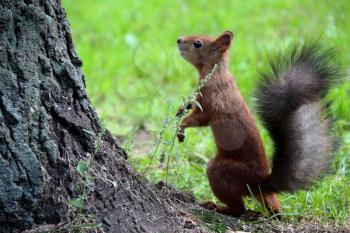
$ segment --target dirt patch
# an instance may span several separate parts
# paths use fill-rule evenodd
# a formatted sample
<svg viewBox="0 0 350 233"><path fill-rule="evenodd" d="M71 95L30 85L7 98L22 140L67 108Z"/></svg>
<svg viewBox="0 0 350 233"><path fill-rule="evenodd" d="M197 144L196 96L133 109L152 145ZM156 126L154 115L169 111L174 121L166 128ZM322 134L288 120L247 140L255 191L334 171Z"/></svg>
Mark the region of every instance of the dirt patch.
<svg viewBox="0 0 350 233"><path fill-rule="evenodd" d="M152 132L144 129L138 129L138 130L129 136L121 135L114 135L119 143L120 144L125 148L129 148L132 153L133 156L142 156L153 153L155 146L155 144L156 138Z"/></svg>

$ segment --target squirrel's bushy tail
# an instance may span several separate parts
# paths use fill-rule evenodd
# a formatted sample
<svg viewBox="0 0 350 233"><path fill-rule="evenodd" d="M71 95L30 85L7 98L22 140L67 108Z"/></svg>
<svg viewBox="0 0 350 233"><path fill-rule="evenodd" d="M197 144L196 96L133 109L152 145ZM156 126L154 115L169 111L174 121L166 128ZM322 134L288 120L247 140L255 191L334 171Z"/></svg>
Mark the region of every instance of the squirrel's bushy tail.
<svg viewBox="0 0 350 233"><path fill-rule="evenodd" d="M325 95L330 87L339 77L339 70L334 61L334 52L330 49L324 49L318 41L293 46L286 53L277 55L270 60L271 71L261 73L261 80L257 95L257 102L258 112L274 143L274 151L271 176L261 188L267 191L294 191L308 187L328 169L333 153L333 141L330 135L329 122L326 117L325 110L320 101Z"/></svg>

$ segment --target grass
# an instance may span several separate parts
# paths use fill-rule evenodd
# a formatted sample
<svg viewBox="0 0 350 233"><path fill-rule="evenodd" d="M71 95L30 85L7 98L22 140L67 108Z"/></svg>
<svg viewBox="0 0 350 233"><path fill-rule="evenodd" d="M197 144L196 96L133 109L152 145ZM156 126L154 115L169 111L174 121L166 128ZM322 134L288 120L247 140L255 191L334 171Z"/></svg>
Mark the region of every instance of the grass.
<svg viewBox="0 0 350 233"><path fill-rule="evenodd" d="M176 187L193 192L199 200L215 199L210 191L205 172L207 161L215 155L215 146L209 128L187 130L185 142L180 145L176 143L173 149L169 149L174 131L173 124L164 121L173 117L184 96L189 96L197 85L197 72L179 56L176 47L176 40L179 35L196 34L205 34L216 35L228 29L234 31L235 37L231 52L230 66L242 93L249 105L253 108L253 99L252 92L256 85L258 69L264 67L266 55L285 47L295 41L300 41L308 37L321 35L331 45L335 47L342 65L347 73L346 81L331 92L327 99L334 101L330 107L331 116L334 120L334 132L341 146L333 165L333 172L311 189L293 194L279 194L285 215L285 221L301 221L301 219L325 223L342 225L347 224L350 217L350 162L348 156L350 152L350 84L349 80L350 66L350 23L349 19L350 1L278 1L228 1L174 1L154 0L145 2L135 0L129 1L63 0L71 26L75 45L84 63L83 69L85 74L88 93L95 108L109 130L123 140L124 147L128 149L131 160L136 169L142 173L150 163L152 155L155 157L146 174L148 178L155 182L167 179L167 159L170 154L169 175L169 182ZM259 125L267 151L271 152L271 145L266 133ZM261 209L254 200L246 199L247 204L250 208ZM163 129L162 141L158 142L157 138ZM159 149L154 153L157 144Z"/></svg>

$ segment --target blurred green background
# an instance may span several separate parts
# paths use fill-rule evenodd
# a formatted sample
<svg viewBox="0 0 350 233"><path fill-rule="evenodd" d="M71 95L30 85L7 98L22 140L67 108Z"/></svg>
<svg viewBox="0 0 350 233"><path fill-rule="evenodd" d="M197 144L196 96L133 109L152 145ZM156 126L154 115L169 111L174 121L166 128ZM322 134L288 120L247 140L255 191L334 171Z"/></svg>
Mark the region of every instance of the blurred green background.
<svg viewBox="0 0 350 233"><path fill-rule="evenodd" d="M333 101L329 111L334 121L334 133L340 146L333 168L333 172L310 190L293 194L279 194L284 210L285 220L298 220L302 219L339 224L346 224L350 215L350 164L349 160L350 142L350 22L350 1L282 1L278 0L264 1L246 1L242 0L228 1L219 0L215 1L170 1L152 0L148 1L128 0L63 0L77 50L84 63L83 69L86 76L87 91L94 106L105 125L119 140L128 151L130 159L136 170L143 173L148 166L146 176L154 182L167 179L171 185L193 192L199 200L215 199L211 193L205 174L206 164L215 154L215 146L209 129L187 129L185 143L172 145L174 126L173 117L183 98L192 94L197 84L197 72L180 57L177 51L176 40L180 35L197 34L217 35L227 29L232 30L235 36L231 51L231 59L230 66L242 93L251 108L255 107L252 94L256 85L259 70L266 65L266 56L287 46L296 41L302 41L306 38L322 36L329 45L335 47L341 64L346 74L345 82L330 93L328 99ZM271 145L265 131L259 125L267 150L271 152ZM246 199L249 208L262 209L253 199Z"/></svg>

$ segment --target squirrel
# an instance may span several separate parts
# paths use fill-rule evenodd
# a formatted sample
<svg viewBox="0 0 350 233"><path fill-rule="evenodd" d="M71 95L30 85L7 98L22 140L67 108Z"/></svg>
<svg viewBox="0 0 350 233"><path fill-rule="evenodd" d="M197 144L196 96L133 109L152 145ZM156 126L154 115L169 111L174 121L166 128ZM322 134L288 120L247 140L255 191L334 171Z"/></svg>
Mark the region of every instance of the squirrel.
<svg viewBox="0 0 350 233"><path fill-rule="evenodd" d="M295 44L288 50L269 59L271 71L261 72L256 95L257 112L269 134L274 144L274 153L272 159L272 168L270 172L268 159L254 118L238 89L234 78L229 71L229 49L233 40L233 32L226 31L217 37L201 36L183 36L178 38L177 43L181 56L195 67L199 73L199 81L203 80L215 67L215 71L196 97L196 103L189 103L185 108L192 110L181 121L177 134L179 142L183 142L185 137L185 128L210 126L217 146L217 153L214 159L210 160L207 167L207 175L211 189L216 197L226 205L220 206L212 202L207 202L201 205L207 208L223 214L238 216L248 213L244 206L243 197L251 195L266 206L270 213L278 216L281 211L281 206L276 194L280 192L292 192L310 187L328 169L334 153L333 139L330 133L330 123L326 116L326 108L322 105L321 100L339 76L339 70L334 61L334 53L332 49L326 49L317 41L310 41L303 44ZM184 107L180 107L176 115L181 115L184 111Z"/></svg>

